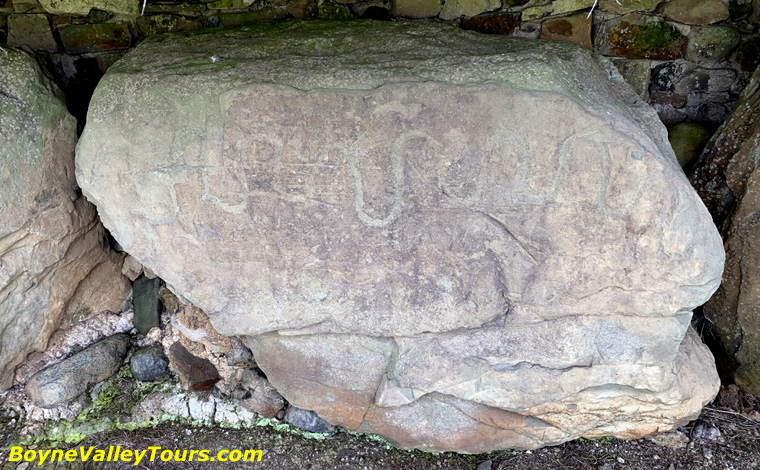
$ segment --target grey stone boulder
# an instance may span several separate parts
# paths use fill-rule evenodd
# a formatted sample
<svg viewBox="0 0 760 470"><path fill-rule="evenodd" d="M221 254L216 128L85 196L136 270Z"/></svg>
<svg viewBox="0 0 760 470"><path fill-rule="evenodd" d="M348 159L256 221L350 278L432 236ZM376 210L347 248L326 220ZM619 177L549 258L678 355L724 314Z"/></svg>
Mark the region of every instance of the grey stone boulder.
<svg viewBox="0 0 760 470"><path fill-rule="evenodd" d="M258 366L291 406L313 411L330 424L382 435L403 447L474 452L513 447L533 448L585 436L639 437L673 428L695 417L718 390L718 378L709 352L688 332L691 310L705 302L719 285L724 257L720 236L672 153L665 128L607 60L568 44L477 34L447 25L422 23L297 21L147 40L109 69L96 90L77 154L77 179L120 244L142 264L155 271L178 296L204 310L218 333L245 337Z"/></svg>
<svg viewBox="0 0 760 470"><path fill-rule="evenodd" d="M284 419L286 423L309 432L318 433L331 433L335 431L335 427L322 419L315 413L313 411L301 409L297 407L291 406L286 410Z"/></svg>
<svg viewBox="0 0 760 470"><path fill-rule="evenodd" d="M120 273L122 258L110 250L94 206L78 194L78 187L74 177L74 150L77 137L75 119L68 113L60 91L45 77L33 58L21 51L0 45L0 144L3 153L0 159L0 391L12 385L14 368L31 352L44 350L51 334L64 322L81 319L104 310L118 311L129 292L129 282Z"/></svg>
<svg viewBox="0 0 760 470"><path fill-rule="evenodd" d="M118 370L129 346L130 342L129 336L125 334L118 334L106 338L95 343L69 357L42 370L32 376L26 383L25 390L30 399L36 404L42 407L49 408L64 404L79 396L95 384L108 378Z"/></svg>
<svg viewBox="0 0 760 470"><path fill-rule="evenodd" d="M155 345L140 349L134 353L130 359L130 368L135 379L139 381L150 382L165 376L169 373L168 366L169 362L160 345Z"/></svg>

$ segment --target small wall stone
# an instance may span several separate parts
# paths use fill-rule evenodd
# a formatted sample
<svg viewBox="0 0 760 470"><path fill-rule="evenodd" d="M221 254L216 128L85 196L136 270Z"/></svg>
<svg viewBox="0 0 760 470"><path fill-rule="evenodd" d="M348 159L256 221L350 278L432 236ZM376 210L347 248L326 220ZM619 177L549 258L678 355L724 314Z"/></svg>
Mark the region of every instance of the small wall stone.
<svg viewBox="0 0 760 470"><path fill-rule="evenodd" d="M53 36L49 22L45 14L29 14L25 15L17 14L13 14L8 17L8 44L17 47L26 46L34 50L40 50L50 52L54 52L58 50L58 46Z"/></svg>
<svg viewBox="0 0 760 470"><path fill-rule="evenodd" d="M60 38L67 53L72 54L98 52L113 50L126 49L131 46L132 38L128 26L124 24L94 24L90 25L69 25L64 27L59 30Z"/></svg>
<svg viewBox="0 0 760 470"><path fill-rule="evenodd" d="M397 16L411 18L426 18L436 16L441 10L441 0L394 0L392 12Z"/></svg>
<svg viewBox="0 0 760 470"><path fill-rule="evenodd" d="M556 40L566 41L592 51L591 32L592 22L590 17L585 13L581 13L564 17L548 19L542 23L540 35L541 39Z"/></svg>
<svg viewBox="0 0 760 470"><path fill-rule="evenodd" d="M729 18L729 9L719 0L671 0L663 7L663 15L667 18L682 23L692 25L706 25L715 23Z"/></svg>

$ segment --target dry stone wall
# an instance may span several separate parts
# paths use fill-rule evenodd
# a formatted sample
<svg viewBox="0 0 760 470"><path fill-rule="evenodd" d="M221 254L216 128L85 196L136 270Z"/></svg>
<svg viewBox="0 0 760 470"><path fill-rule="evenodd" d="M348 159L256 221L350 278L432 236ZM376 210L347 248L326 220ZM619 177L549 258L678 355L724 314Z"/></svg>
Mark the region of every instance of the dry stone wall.
<svg viewBox="0 0 760 470"><path fill-rule="evenodd" d="M713 130L727 118L740 93L760 59L760 37L757 30L760 7L759 0L601 0L592 11L593 0L311 0L145 0L0 0L0 41L16 46L27 46L43 55L66 93L82 101L71 110L79 117L84 117L88 98L99 77L115 59L147 37L158 34L246 24L264 20L310 17L344 19L360 18L406 20L425 19L455 23L463 28L488 33L567 41L610 57L642 98L652 104L665 124L671 126L682 122L699 123Z"/></svg>

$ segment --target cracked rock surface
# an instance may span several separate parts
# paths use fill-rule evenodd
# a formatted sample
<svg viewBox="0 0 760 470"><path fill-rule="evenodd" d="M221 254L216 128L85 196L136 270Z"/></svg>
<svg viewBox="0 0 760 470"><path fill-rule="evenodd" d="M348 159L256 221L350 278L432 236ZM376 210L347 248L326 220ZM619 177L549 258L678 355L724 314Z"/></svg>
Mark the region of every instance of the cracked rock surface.
<svg viewBox="0 0 760 470"><path fill-rule="evenodd" d="M257 363L288 402L347 428L382 435L404 447L477 453L505 447L533 448L581 437L636 437L667 430L696 416L718 390L713 358L688 328L692 309L706 301L719 285L724 256L720 237L668 146L666 129L606 60L570 45L481 35L438 24L296 21L148 40L110 68L95 92L77 155L77 180L123 248L162 278L174 293L205 311L217 332L247 337Z"/></svg>
<svg viewBox="0 0 760 470"><path fill-rule="evenodd" d="M98 220L95 207L79 194L74 174L74 151L76 140L76 121L67 111L60 92L43 74L34 59L20 50L0 46L0 160L0 392L12 385L14 370L31 352L44 350L50 336L60 325L88 317L104 309L118 311L130 288L128 280L120 274L122 259L108 248L103 227Z"/></svg>

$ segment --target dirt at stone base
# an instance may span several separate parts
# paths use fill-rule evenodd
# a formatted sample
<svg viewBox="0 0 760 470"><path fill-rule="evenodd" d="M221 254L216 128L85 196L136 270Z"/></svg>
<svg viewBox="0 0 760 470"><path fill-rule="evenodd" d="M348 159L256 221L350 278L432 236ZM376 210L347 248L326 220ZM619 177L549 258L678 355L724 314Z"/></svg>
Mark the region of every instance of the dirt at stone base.
<svg viewBox="0 0 760 470"><path fill-rule="evenodd" d="M111 446L119 446L123 449L146 449L152 446L160 446L162 450L207 449L212 457L223 449L261 449L263 454L260 462L162 462L158 450L155 462L127 463L67 462L38 466L34 463L25 467L8 461L8 443L0 434L0 469L50 468L61 469L118 469L137 468L160 469L315 469L387 470L470 469L474 470L539 469L570 469L615 470L619 469L674 470L708 469L743 470L760 469L760 417L747 412L719 408L714 405L704 410L699 420L657 442L647 439L627 441L605 438L593 441L578 440L555 447L531 451L502 451L478 455L438 454L398 450L367 437L340 432L322 439L312 439L267 427L248 429L226 429L215 427L191 427L167 424L135 431L120 431L93 435L70 448L77 449L81 446L107 450Z"/></svg>

